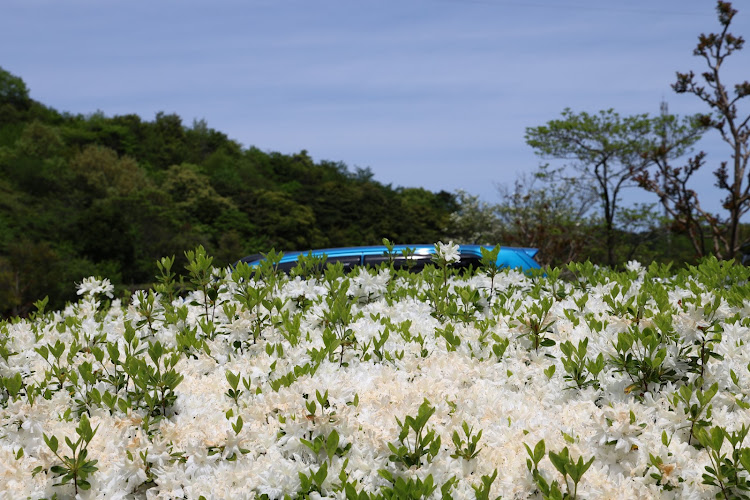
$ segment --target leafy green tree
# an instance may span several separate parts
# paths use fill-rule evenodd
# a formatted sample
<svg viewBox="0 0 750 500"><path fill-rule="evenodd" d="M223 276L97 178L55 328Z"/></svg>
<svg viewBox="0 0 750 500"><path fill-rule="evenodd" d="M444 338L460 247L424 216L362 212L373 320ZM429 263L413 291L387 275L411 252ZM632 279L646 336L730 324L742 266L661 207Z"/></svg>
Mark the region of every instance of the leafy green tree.
<svg viewBox="0 0 750 500"><path fill-rule="evenodd" d="M209 179L202 173L197 165L184 164L179 166L173 166L168 169L161 187L166 193L170 195L177 208L202 223L210 225L224 212L235 208L234 203L229 199L218 194L211 185Z"/></svg>
<svg viewBox="0 0 750 500"><path fill-rule="evenodd" d="M627 186L635 171L640 171L648 164L640 154L649 149L646 143L651 132L650 123L646 115L622 117L611 109L592 115L585 112L575 114L569 109L565 109L562 114L562 119L550 121L544 126L526 128L526 141L541 157L562 159L572 161L575 168L579 169L583 176L595 181L604 219L605 245L607 252L607 261L610 266L615 266L615 218L619 204L619 198L622 188Z"/></svg>
<svg viewBox="0 0 750 500"><path fill-rule="evenodd" d="M369 207L365 207L360 203L361 193L359 187L341 180L332 180L316 184L309 184L301 188L299 194L293 197L297 200L306 201L314 216L316 225L325 236L325 246L344 246L350 241L354 244L358 244L362 239L362 235L359 230L362 225L362 218L370 219L371 215ZM376 224L381 225L380 220Z"/></svg>
<svg viewBox="0 0 750 500"><path fill-rule="evenodd" d="M49 294L49 290L53 288L55 278L54 274L59 258L48 242L35 242L23 237L9 244L7 250L7 257L0 256L0 287L3 291L0 295L3 301L2 312L15 316L24 314L32 310L33 302Z"/></svg>
<svg viewBox="0 0 750 500"><path fill-rule="evenodd" d="M116 116L112 118L108 117L100 110L77 121L74 126L66 128L68 133L73 132L80 140L80 147L83 148L94 144L114 150L120 157L127 156L131 158L144 157L143 150L139 143L144 139L143 130L146 126L137 115Z"/></svg>
<svg viewBox="0 0 750 500"><path fill-rule="evenodd" d="M148 283L154 272L154 262L166 255L177 255L180 265L184 250L194 244L209 244L211 236L207 228L202 226L176 207L168 195L153 187L133 192L126 196L112 196L95 200L89 208L78 215L75 244L79 255L99 265L109 265L115 262L124 284L135 285Z"/></svg>
<svg viewBox="0 0 750 500"><path fill-rule="evenodd" d="M157 170L162 170L176 164L180 164L188 160L189 152L186 142L186 131L181 118L177 115L158 112L154 121L148 124L143 139L145 147L145 154L143 158L149 166Z"/></svg>
<svg viewBox="0 0 750 500"><path fill-rule="evenodd" d="M448 229L448 235L450 239L459 244L480 244L495 245L503 241L501 222L498 215L498 207L481 200L476 196L459 189L456 193L458 209L451 214Z"/></svg>
<svg viewBox="0 0 750 500"><path fill-rule="evenodd" d="M455 194L444 191L435 193L422 188L407 188L399 187L393 193L393 197L397 199L398 205L395 210L389 212L389 216L395 220L393 224L397 231L391 239L406 242L434 242L446 239L446 229L451 224L450 219L452 213L458 210L459 204Z"/></svg>
<svg viewBox="0 0 750 500"><path fill-rule="evenodd" d="M0 117L8 118L12 111L11 107L16 110L26 110L30 108L31 104L28 88L23 80L0 67Z"/></svg>
<svg viewBox="0 0 750 500"><path fill-rule="evenodd" d="M656 131L664 118L652 119L646 114L623 117L611 109L592 115L584 112L576 114L566 108L560 120L552 120L543 126L526 128L526 141L542 157L567 160L581 173L582 177L591 181L596 189L603 217L604 239L608 264L613 267L616 263L616 252L617 236L616 220L622 189L636 185L635 177L645 171L654 160L648 153L662 143ZM688 143L678 142L683 147L697 140L694 134L684 139ZM679 138L672 138L676 143Z"/></svg>
<svg viewBox="0 0 750 500"><path fill-rule="evenodd" d="M297 203L290 195L276 191L261 190L253 193L251 221L258 229L260 234L266 238L264 248L291 249L308 249L326 246L326 241L321 231L317 228L314 212L307 206Z"/></svg>
<svg viewBox="0 0 750 500"><path fill-rule="evenodd" d="M135 191L146 188L149 184L144 172L132 158L126 156L121 157L113 150L106 147L95 145L88 145L70 161L70 170L81 178L93 196L99 198L109 196L126 196Z"/></svg>
<svg viewBox="0 0 750 500"><path fill-rule="evenodd" d="M239 148L239 145L232 143L226 135L209 127L204 119L193 121L192 127L185 129L185 135L186 147L188 152L187 161L191 163L200 164L204 163L213 153L230 145Z"/></svg>
<svg viewBox="0 0 750 500"><path fill-rule="evenodd" d="M55 128L36 120L32 120L26 124L11 148L1 148L0 153L0 173L18 189L36 199L42 199L50 193L60 194L61 186L71 178L66 172L67 168L65 159L60 155L64 146Z"/></svg>
<svg viewBox="0 0 750 500"><path fill-rule="evenodd" d="M248 152L242 152L234 151L232 147L223 147L207 158L205 162L201 164L203 173L209 177L211 184L219 194L233 199L238 206L242 206L242 200L246 199L247 195L251 192L258 189L274 189L275 185L267 171L263 166L258 164L257 159Z"/></svg>
<svg viewBox="0 0 750 500"><path fill-rule="evenodd" d="M16 232L14 228L13 212L17 211L22 203L22 198L21 194L14 190L10 183L7 179L0 178L0 249L4 249L16 236Z"/></svg>
<svg viewBox="0 0 750 500"><path fill-rule="evenodd" d="M41 158L48 158L57 155L62 151L64 144L56 127L51 126L43 123L38 120L33 120L25 126L21 135L15 145L17 150L17 154Z"/></svg>
<svg viewBox="0 0 750 500"><path fill-rule="evenodd" d="M394 192L386 189L380 184L361 178L355 179L355 183L351 185L352 201L352 210L344 212L344 217L350 217L349 225L353 231L349 231L349 239L359 240L356 244L372 243L379 242L383 236L391 237L398 232L396 221L399 205ZM355 230L357 234L352 234Z"/></svg>

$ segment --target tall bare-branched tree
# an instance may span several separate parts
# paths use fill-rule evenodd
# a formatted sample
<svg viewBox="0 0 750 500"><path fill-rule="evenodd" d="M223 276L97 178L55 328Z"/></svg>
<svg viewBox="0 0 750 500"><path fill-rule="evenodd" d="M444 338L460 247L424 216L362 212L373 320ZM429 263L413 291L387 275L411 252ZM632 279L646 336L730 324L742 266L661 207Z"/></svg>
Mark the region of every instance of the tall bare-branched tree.
<svg viewBox="0 0 750 500"><path fill-rule="evenodd" d="M718 1L716 8L721 29L719 33L701 34L693 55L704 58L707 68L701 75L702 81L691 71L687 73L677 73L677 80L672 86L676 93L694 94L710 108L710 112L698 116L700 126L717 130L731 151L731 161L722 161L714 172L717 187L726 193L722 204L726 212L724 216L713 214L701 206L696 192L688 187L688 181L706 162L705 152L700 152L683 167L671 167L663 151L655 150L651 155L659 170L654 176L642 175L639 179L641 186L659 195L662 204L679 225L689 236L697 254L701 256L710 251L720 258L733 258L749 235L741 235L741 219L750 209L750 173L747 168L750 157L750 114L742 115L737 107L741 100L750 95L750 81L734 84L732 92L724 82L722 69L727 58L744 47L744 39L729 32L730 25L737 12L729 2Z"/></svg>

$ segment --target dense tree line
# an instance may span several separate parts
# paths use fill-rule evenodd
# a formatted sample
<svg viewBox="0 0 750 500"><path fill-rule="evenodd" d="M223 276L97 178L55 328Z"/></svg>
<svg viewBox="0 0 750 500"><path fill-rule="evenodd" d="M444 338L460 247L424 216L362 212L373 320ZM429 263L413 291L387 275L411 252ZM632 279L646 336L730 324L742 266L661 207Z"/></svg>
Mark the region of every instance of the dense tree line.
<svg viewBox="0 0 750 500"><path fill-rule="evenodd" d="M156 259L170 254L184 259L184 250L202 244L215 258L216 265L227 265L247 254L275 249L286 250L380 243L383 237L405 242L431 242L440 239L457 204L453 194L416 188L395 188L375 181L369 169L349 169L344 163L312 160L305 150L291 155L246 148L199 120L187 127L178 115L159 113L151 122L134 115L108 117L100 113L87 116L59 112L32 99L22 79L0 68L0 314L24 314L36 300L48 294L56 307L71 299L72 283L87 275L104 275L128 287L143 285L153 279Z"/></svg>

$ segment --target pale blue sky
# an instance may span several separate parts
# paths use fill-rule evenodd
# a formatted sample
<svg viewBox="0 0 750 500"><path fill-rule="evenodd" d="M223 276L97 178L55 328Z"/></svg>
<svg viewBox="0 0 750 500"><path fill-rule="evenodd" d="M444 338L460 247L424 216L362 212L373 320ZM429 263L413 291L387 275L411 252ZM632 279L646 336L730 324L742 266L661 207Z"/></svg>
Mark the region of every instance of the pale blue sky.
<svg viewBox="0 0 750 500"><path fill-rule="evenodd" d="M659 112L660 100L667 99L672 113L685 114L707 110L695 97L675 95L670 86L677 71L704 71L700 59L691 55L700 33L718 30L713 0L632 0L628 2L593 0L384 0L376 1L306 0L217 0L213 2L189 0L5 0L0 11L0 66L25 79L33 98L62 111L87 114L100 110L107 115L137 113L150 121L158 111L179 114L187 125L200 118L244 145L291 154L305 148L315 160L343 161L350 167L370 167L379 181L397 186L422 186L432 190L465 190L491 202L498 201L496 183L511 183L519 173L533 171L541 161L524 142L524 129L557 118L564 108L592 113L612 107L622 115ZM712 133L698 145L709 153L709 163L697 184L706 205L719 210L719 197L709 171L729 153ZM750 48L728 59L727 76L733 82L750 78ZM734 2L739 11L732 32L750 38L750 7Z"/></svg>

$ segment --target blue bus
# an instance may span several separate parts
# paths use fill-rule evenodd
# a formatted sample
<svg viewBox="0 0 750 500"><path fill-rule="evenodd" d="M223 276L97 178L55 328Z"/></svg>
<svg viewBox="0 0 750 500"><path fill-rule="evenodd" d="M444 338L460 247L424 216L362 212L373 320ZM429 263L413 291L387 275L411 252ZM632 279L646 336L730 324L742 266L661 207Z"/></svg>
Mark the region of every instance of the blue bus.
<svg viewBox="0 0 750 500"><path fill-rule="evenodd" d="M319 249L305 251L296 251L284 253L278 267L280 271L288 272L297 265L298 257L310 255L317 257L325 257L325 263L341 263L347 271L359 266L368 266L375 267L389 261L388 248L383 245ZM412 245L394 245L392 253L394 268L399 269L404 268L418 273L427 264L431 263L436 251L434 245L426 244L416 244ZM541 267L533 258L539 250L533 248L511 247L501 247L497 259L497 265L501 268L511 268L526 272ZM493 247L484 245L458 245L460 260L450 266L456 268L467 268L471 266L476 269L480 266L481 258L481 247L491 251ZM261 254L254 254L239 260L253 266L257 266L265 257ZM404 252L408 251L408 259Z"/></svg>

